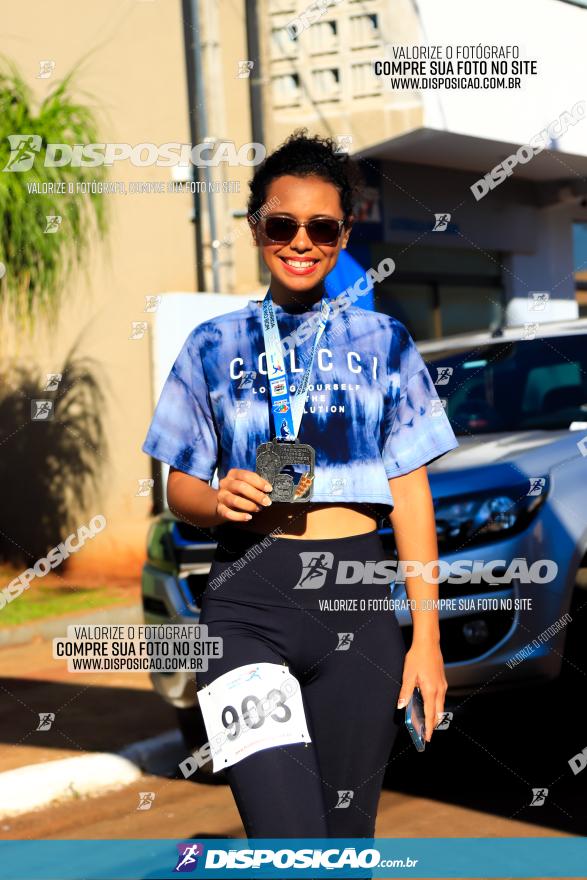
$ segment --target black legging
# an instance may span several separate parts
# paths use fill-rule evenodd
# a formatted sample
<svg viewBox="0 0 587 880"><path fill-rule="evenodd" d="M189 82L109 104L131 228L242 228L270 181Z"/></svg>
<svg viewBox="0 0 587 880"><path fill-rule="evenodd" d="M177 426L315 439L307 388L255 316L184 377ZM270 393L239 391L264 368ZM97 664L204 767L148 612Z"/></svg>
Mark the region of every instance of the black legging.
<svg viewBox="0 0 587 880"><path fill-rule="evenodd" d="M390 599L389 583L335 584L339 561L378 562L386 558L377 532L330 540L271 538L250 534L226 526L219 533L219 545L203 598L201 622L209 627L209 636L223 637L223 657L209 661L208 672L198 674L198 687L206 686L219 676L240 666L263 662L287 665L300 684L311 742L269 748L246 757L225 771L248 837L374 837L376 815L385 767L397 731L398 715L395 709L400 687L405 650L400 628L393 610L319 610L319 600ZM305 577L305 583L325 582L315 589L292 589ZM348 649L340 651L341 633L353 633ZM339 793L351 791L350 799Z"/></svg>

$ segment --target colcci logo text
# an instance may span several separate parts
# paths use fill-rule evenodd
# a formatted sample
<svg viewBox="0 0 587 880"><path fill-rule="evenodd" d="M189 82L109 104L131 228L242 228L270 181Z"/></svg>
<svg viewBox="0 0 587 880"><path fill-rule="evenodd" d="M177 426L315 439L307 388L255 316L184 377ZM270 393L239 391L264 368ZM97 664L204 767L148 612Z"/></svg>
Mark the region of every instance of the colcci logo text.
<svg viewBox="0 0 587 880"><path fill-rule="evenodd" d="M348 350L347 354L336 352L337 359L345 358L348 371L354 374L366 372L370 373L373 379L377 379L378 359L374 355L362 356L357 352ZM316 368L324 373L334 370L334 356L332 350L325 348L318 348L316 356ZM230 361L230 377L234 380L241 379L245 372L244 359L237 357ZM303 373L303 366L298 365L294 348L285 357L285 364L288 374ZM256 367L257 373L267 376L266 355L264 351L258 358Z"/></svg>

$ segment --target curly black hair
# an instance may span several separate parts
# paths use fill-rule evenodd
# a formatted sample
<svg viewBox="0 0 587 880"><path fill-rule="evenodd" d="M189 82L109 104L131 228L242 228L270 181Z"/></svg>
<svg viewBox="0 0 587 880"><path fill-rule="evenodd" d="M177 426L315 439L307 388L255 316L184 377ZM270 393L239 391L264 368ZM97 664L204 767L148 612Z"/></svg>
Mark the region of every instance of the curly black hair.
<svg viewBox="0 0 587 880"><path fill-rule="evenodd" d="M247 209L249 217L259 211L265 200L268 186L276 178L286 175L305 177L314 175L333 184L339 191L345 222L351 216L360 197L363 186L363 179L358 165L347 153L337 151L340 147L332 137L308 136L307 129L297 129L272 153L258 166L252 179L249 183L250 194Z"/></svg>

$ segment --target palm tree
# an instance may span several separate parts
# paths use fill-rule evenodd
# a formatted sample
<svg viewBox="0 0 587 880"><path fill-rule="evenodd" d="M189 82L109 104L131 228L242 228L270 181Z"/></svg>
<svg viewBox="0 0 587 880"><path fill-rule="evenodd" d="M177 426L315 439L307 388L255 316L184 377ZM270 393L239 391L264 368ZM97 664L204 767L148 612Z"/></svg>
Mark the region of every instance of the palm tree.
<svg viewBox="0 0 587 880"><path fill-rule="evenodd" d="M72 73L54 85L35 111L31 92L14 65L5 59L0 62L0 286L3 319L25 336L40 323L53 324L58 316L65 284L74 266L82 266L91 241L106 234L106 210L101 193L79 194L76 184L106 180L106 167L46 167L44 160L47 143L75 145L99 142L98 129L92 111L71 97ZM10 513L0 515L0 560L29 565L80 525L88 511L94 512L108 455L104 423L105 397L98 379L100 365L78 354L77 342L65 359L56 389L49 392L40 368L28 360L13 363L4 348L0 354L0 443L4 445L0 471L5 497L11 496ZM15 140L9 136L26 136L36 146L28 170L15 170ZM35 422L31 408L51 405L50 419ZM48 217L62 217L56 233L48 232ZM48 184L57 184L50 193Z"/></svg>
<svg viewBox="0 0 587 880"><path fill-rule="evenodd" d="M70 92L74 71L54 85L35 112L32 93L15 66L6 59L0 66L0 263L0 294L6 313L22 327L30 326L41 315L52 321L57 315L65 283L75 265L82 265L89 244L96 235L103 237L107 227L105 203L100 193L79 194L76 184L105 180L106 166L79 167L69 164L59 167L46 167L44 160L46 145L52 143L74 145L98 142L97 127L93 111L75 100ZM33 135L40 139L40 147L29 170L9 171L15 157L11 150L10 135ZM49 216L63 218L56 233L47 232ZM46 184L65 184L50 193Z"/></svg>

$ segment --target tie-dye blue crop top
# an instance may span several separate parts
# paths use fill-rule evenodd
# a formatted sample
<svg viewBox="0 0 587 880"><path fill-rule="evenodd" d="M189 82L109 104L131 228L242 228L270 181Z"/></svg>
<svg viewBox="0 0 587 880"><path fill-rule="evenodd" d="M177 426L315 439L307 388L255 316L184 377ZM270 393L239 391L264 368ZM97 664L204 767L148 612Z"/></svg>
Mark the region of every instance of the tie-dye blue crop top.
<svg viewBox="0 0 587 880"><path fill-rule="evenodd" d="M394 506L388 479L406 474L435 459L458 445L427 369L409 333L399 321L387 315L352 306L328 319L315 359L298 439L315 447L315 476L312 503L368 503ZM190 475L209 482L217 469L219 480L232 468L255 470L256 448L273 437L260 302L250 301L246 307L202 323L190 333L164 385L142 451ZM300 340L284 355L292 395L308 362L315 331L300 334ZM282 340L292 335L320 309L320 301L301 313L273 304Z"/></svg>

